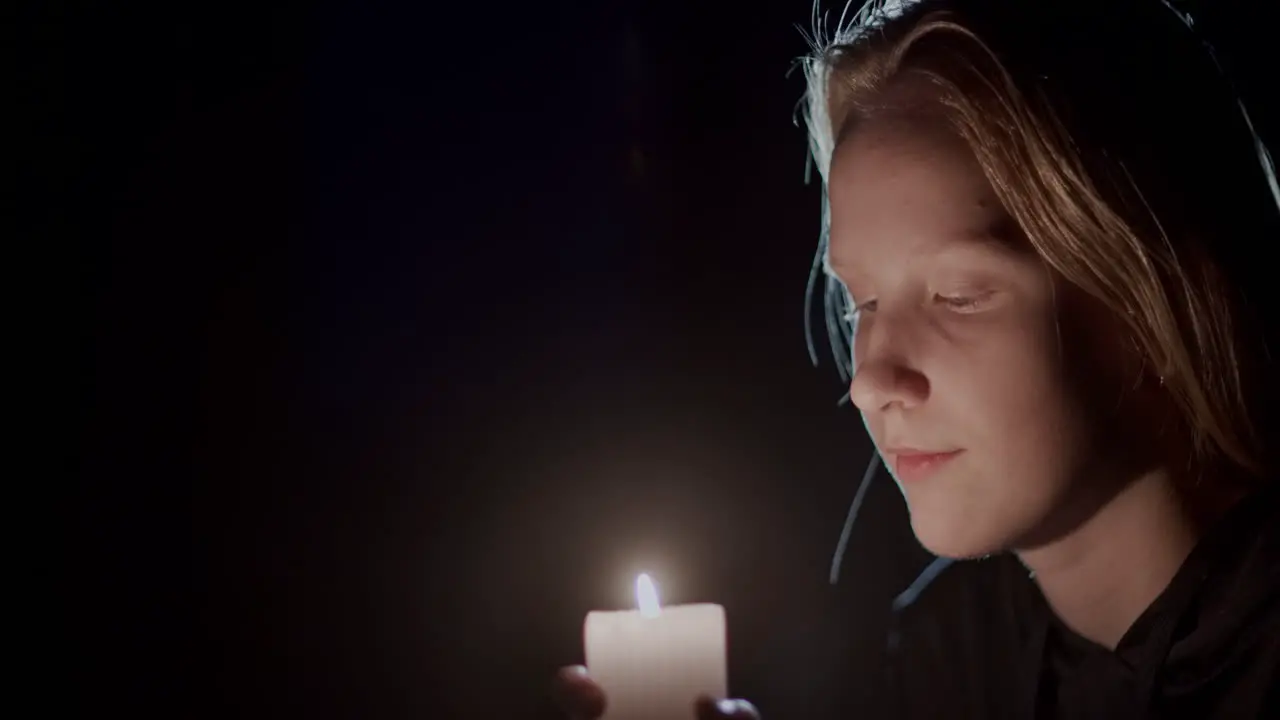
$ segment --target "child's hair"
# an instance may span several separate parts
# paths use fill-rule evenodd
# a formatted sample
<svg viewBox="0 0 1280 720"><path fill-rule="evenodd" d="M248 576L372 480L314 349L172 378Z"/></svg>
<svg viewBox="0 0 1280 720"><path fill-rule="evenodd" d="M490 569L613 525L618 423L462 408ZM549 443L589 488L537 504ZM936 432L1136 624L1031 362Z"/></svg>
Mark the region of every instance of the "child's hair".
<svg viewBox="0 0 1280 720"><path fill-rule="evenodd" d="M1274 186L1258 159L1270 160L1210 51L1162 0L923 0L917 3L874 3L856 18L854 32L840 26L831 41L815 26L815 54L806 60L809 88L806 109L814 158L825 180L835 144L881 110L885 91L906 78L928 84L929 96L972 151L1002 203L1040 257L1053 271L1097 300L1121 321L1151 377L1164 385L1194 443L1194 458L1202 467L1222 461L1260 477L1268 464L1260 428L1274 427L1259 415L1269 410L1267 354L1256 303L1280 220ZM854 310L840 281L826 271L827 319L834 351L850 373L853 325L843 317ZM829 212L824 205L822 244L815 265L825 265Z"/></svg>

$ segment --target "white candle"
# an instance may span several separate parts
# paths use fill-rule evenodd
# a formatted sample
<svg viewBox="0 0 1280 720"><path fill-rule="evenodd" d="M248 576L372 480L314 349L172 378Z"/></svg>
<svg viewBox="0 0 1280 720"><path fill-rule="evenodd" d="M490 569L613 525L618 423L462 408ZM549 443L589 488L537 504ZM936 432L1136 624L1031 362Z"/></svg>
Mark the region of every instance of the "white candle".
<svg viewBox="0 0 1280 720"><path fill-rule="evenodd" d="M662 608L659 604L656 589L647 574L640 574L636 586L638 610L612 612L590 611L585 622L585 656L590 675L604 690L607 700L605 720L693 720L695 699L702 694L720 699L727 695L726 626L723 607L715 604L699 604Z"/></svg>

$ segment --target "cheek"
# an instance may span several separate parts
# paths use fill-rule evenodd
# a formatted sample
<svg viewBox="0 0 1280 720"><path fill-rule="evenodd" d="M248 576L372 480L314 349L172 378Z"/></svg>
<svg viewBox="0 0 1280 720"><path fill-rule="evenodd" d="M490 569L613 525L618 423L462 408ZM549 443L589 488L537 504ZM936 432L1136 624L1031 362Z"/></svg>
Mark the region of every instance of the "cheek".
<svg viewBox="0 0 1280 720"><path fill-rule="evenodd" d="M1073 457L1082 450L1083 413L1064 378L1055 329L1032 325L1017 332L991 333L978 342L953 348L947 363L936 370L935 399L950 424L973 446L973 470L993 484L1017 483L1030 492L1033 487L1059 483L1063 466L1074 464Z"/></svg>
<svg viewBox="0 0 1280 720"><path fill-rule="evenodd" d="M976 557L1014 547L1022 538L1034 536L1065 505L1088 456L1083 423L1053 360L1032 346L1024 343L1010 346L990 345L992 351L953 356L946 371L937 373L934 414L935 426L966 451L951 474L937 476L940 482L900 486L911 512L913 529L921 543L936 554L953 557Z"/></svg>

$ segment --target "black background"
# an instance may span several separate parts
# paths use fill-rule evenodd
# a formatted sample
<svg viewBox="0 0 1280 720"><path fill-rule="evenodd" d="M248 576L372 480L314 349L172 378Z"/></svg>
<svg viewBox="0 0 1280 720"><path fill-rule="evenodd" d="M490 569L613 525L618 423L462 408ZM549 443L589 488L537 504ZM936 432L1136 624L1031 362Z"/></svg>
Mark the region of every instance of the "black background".
<svg viewBox="0 0 1280 720"><path fill-rule="evenodd" d="M368 2L40 5L31 48L20 57L35 118L31 186L52 191L36 214L36 237L73 238L84 301L75 326L83 424L74 449L84 490L67 510L76 529L70 606L78 692L97 712L170 717L556 717L545 692L555 666L581 660L581 624L587 610L629 607L635 573L653 571L668 602L711 601L726 605L730 628L731 686L774 718L816 717L838 692L856 693L882 643L887 604L924 563L893 487L877 482L854 533L840 586L826 584L831 551L869 449L856 412L835 405L843 389L821 345L822 367L812 369L804 344L803 294L818 230L819 188L804 185L805 136L791 121L803 82L786 70L807 48L794 25L809 26L809 2L681 3L671 1L454 4ZM1259 22L1239 22L1242 1L1202 18L1248 94L1269 83ZM1252 104L1264 128L1274 116L1264 97Z"/></svg>

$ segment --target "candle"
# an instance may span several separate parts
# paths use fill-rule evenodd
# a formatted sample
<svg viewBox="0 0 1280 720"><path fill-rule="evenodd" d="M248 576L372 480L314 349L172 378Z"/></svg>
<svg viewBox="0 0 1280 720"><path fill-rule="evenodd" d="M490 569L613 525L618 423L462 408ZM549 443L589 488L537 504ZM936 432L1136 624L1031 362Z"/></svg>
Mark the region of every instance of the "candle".
<svg viewBox="0 0 1280 720"><path fill-rule="evenodd" d="M723 607L715 604L698 604L661 608L655 587L648 574L640 574L636 583L638 610L611 612L592 611L587 615L584 632L586 662L591 676L603 689L607 698L606 720L693 720L694 702L701 694L721 699L727 695L726 627Z"/></svg>

